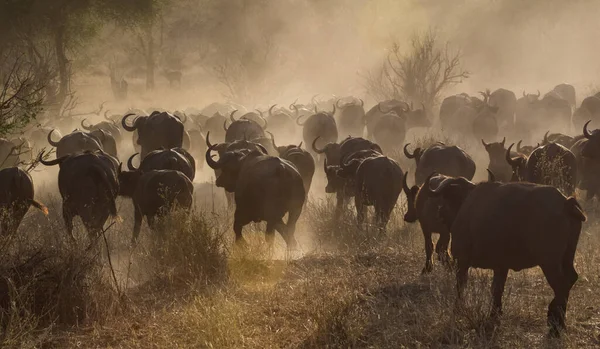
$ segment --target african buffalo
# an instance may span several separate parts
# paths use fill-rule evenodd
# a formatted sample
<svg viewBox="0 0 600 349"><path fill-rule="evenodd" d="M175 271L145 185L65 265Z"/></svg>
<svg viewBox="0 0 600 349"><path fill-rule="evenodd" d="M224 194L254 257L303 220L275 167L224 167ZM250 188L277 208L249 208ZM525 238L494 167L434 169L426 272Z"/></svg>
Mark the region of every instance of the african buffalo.
<svg viewBox="0 0 600 349"><path fill-rule="evenodd" d="M86 119L81 120L81 126L85 131L91 132L99 130L103 130L109 132L114 138L117 144L120 144L122 140L122 136L121 131L116 121L109 119L96 124L90 125L85 124Z"/></svg>
<svg viewBox="0 0 600 349"><path fill-rule="evenodd" d="M52 133L55 131L53 130L47 135L47 140L49 144L56 148L56 157L60 158L80 152L89 151L103 150L102 144L98 138L88 133L81 131L75 131L62 137L59 141L56 142L52 140Z"/></svg>
<svg viewBox="0 0 600 349"><path fill-rule="evenodd" d="M443 203L440 209L440 216L452 233L451 253L457 264L457 289L460 300L467 280L469 268L473 267L494 270L492 286L493 303L492 312L493 317L500 315L502 310L502 295L509 268L515 271L540 266L547 280L554 292L554 298L548 308L547 316L551 334L557 336L560 330L565 329L565 318L569 293L578 277L573 264L582 224L587 219L576 199L572 197L567 198L553 187L529 183L507 183L489 182L474 184L463 178L449 178L442 182L435 190L431 190L431 195L443 198ZM428 180L424 185L429 188Z"/></svg>
<svg viewBox="0 0 600 349"><path fill-rule="evenodd" d="M265 137L265 132L263 128L255 121L251 119L242 117L238 120L234 120L234 115L237 110L234 110L230 115L231 124L227 128L224 122L223 127L226 131L225 138L225 142L228 143L233 142L239 140L251 140Z"/></svg>
<svg viewBox="0 0 600 349"><path fill-rule="evenodd" d="M10 236L16 232L24 217L31 205L38 209L48 216L48 210L46 206L40 202L34 199L34 186L31 176L26 172L16 167L11 167L0 170L0 223L1 233L6 236Z"/></svg>
<svg viewBox="0 0 600 349"><path fill-rule="evenodd" d="M506 158L506 151L505 144L506 138L503 138L502 142L487 143L482 139L481 141L489 157L489 163L487 167L490 170L496 175L499 181L503 182L507 182L511 181L513 172L511 165L507 163ZM517 156L518 154L514 153L510 153L511 156Z"/></svg>
<svg viewBox="0 0 600 349"><path fill-rule="evenodd" d="M338 132L343 135L348 135L358 137L362 137L365 124L365 120L364 101L361 99L359 104L353 97L352 100L343 104L339 98L336 102L337 116L337 120Z"/></svg>
<svg viewBox="0 0 600 349"><path fill-rule="evenodd" d="M118 160L102 151L86 151L82 153L66 155L50 161L44 161L41 153L38 159L44 166L53 166L58 164L60 168L58 178L59 191L63 200L63 217L68 234L74 239L73 230L73 218L79 215L91 238L95 238L102 230L105 223L110 216L116 217L117 213L115 200L119 190L118 172L120 171Z"/></svg>
<svg viewBox="0 0 600 349"><path fill-rule="evenodd" d="M407 211L404 217L404 221L412 223L419 221L424 238L426 259L422 273L428 273L433 270L432 255L434 249L432 239L432 234L436 233L440 235L435 247L435 251L438 256L438 260L448 265L450 261L450 257L448 253L448 248L450 240L450 231L443 223L439 217L438 211L442 202L440 198L431 196L429 191L423 185L420 187L416 185L410 188L407 184L408 171L404 176L403 181L403 187L407 200ZM429 181L430 186L435 188L444 180L449 177L438 174L431 177Z"/></svg>
<svg viewBox="0 0 600 349"><path fill-rule="evenodd" d="M269 156L257 151L240 150L224 152L216 162L211 155L216 145L211 145L206 153L206 162L211 168L222 171L215 182L217 186L235 194L234 230L236 238L236 242L245 244L242 234L243 227L251 222L267 221L266 233L267 241L272 242L275 229L279 232L290 249L296 246L294 235L296 223L300 216L306 195L302 179L295 166L286 160L276 157ZM287 224L282 220L286 213L289 213Z"/></svg>
<svg viewBox="0 0 600 349"><path fill-rule="evenodd" d="M195 177L195 159L184 148L174 148L172 149L163 149L150 152L146 157L142 159L139 168L135 168L132 162L133 158L139 153L134 154L128 159L127 166L130 171L134 171L138 170L142 172L148 172L154 170L176 170L186 175L192 182Z"/></svg>
<svg viewBox="0 0 600 349"><path fill-rule="evenodd" d="M302 115L297 118L296 122L298 125L303 127L303 140L306 145L313 144L314 141L319 143L315 145L320 148L330 143L336 143L338 138L338 133L337 124L333 116L335 113L335 105L332 113L324 112L317 112L315 109L315 114L308 117L304 123L300 122ZM317 157L318 152L314 152L314 147L308 150L313 156Z"/></svg>
<svg viewBox="0 0 600 349"><path fill-rule="evenodd" d="M141 145L141 158L145 157L151 151L163 148L169 149L183 146L184 134L184 125L180 119L166 112L154 112L148 116L137 116L134 120L131 126L127 124L128 117L136 114L126 114L121 121L122 127L129 132L138 132L137 144Z"/></svg>
<svg viewBox="0 0 600 349"><path fill-rule="evenodd" d="M379 122L384 115L392 113L393 110L398 110L399 107L402 111L407 111L411 108L407 103L396 99L393 99L380 102L371 108L365 115L365 120L367 131L367 138L373 140L374 135L375 127ZM386 110L387 112L382 111Z"/></svg>
<svg viewBox="0 0 600 349"><path fill-rule="evenodd" d="M511 90L500 88L490 93L487 90L488 97L487 102L489 106L499 108L495 115L497 121L500 128L512 127L514 122L514 115L516 110L517 100L515 94Z"/></svg>
<svg viewBox="0 0 600 349"><path fill-rule="evenodd" d="M582 102L580 107L576 109L573 115L573 124L576 128L580 128L586 121L591 120L597 123L600 122L600 97L596 96L590 96L585 98Z"/></svg>
<svg viewBox="0 0 600 349"><path fill-rule="evenodd" d="M514 145L513 143L506 151L506 160L513 169L513 180L522 181L539 184L551 185L562 191L567 195L573 195L576 186L577 170L577 162L574 154L568 149L557 143L551 143L538 147L529 155L525 161L524 157L512 158L509 153Z"/></svg>
<svg viewBox="0 0 600 349"><path fill-rule="evenodd" d="M132 198L134 209L134 225L132 239L132 245L136 242L140 232L143 218L145 216L151 229L157 230L156 220L163 217L176 207L189 211L193 203L193 185L190 179L184 173L174 170L152 170L147 172L139 171L122 171L119 176L119 181L121 185L119 195Z"/></svg>
<svg viewBox="0 0 600 349"><path fill-rule="evenodd" d="M397 162L387 157L377 153L375 156L350 160L348 167L357 167L354 177L355 187L355 205L357 212L357 220L359 227L364 223L366 212L366 206L374 206L375 212L375 224L380 234L384 233L391 214L395 206L402 189L401 183L403 178L403 173Z"/></svg>
<svg viewBox="0 0 600 349"><path fill-rule="evenodd" d="M426 148L424 151L420 148L416 148L411 155L407 149L409 143L404 146L404 154L409 159L414 159L416 163L415 180L415 184L419 186L423 184L428 175L434 172L449 176L461 176L470 179L474 176L476 168L475 164L471 157L463 150L456 146L449 146L438 142Z"/></svg>

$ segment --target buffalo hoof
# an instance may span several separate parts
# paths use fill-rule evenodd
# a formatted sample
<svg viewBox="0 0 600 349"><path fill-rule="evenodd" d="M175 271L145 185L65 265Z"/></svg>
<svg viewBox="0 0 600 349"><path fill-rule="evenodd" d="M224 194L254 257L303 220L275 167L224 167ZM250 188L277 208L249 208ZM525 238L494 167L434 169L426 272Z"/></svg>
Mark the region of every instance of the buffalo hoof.
<svg viewBox="0 0 600 349"><path fill-rule="evenodd" d="M433 271L433 267L432 263L427 263L423 269L422 268L421 275L431 273Z"/></svg>

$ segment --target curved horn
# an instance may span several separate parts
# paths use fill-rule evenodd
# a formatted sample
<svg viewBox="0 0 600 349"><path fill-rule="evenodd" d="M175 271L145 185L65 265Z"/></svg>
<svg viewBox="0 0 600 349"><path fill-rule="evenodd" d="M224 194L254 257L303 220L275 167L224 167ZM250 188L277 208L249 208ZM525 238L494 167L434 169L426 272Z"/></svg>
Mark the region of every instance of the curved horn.
<svg viewBox="0 0 600 349"><path fill-rule="evenodd" d="M506 139L504 136L502 142L500 142L502 145L504 147Z"/></svg>
<svg viewBox="0 0 600 349"><path fill-rule="evenodd" d="M336 110L336 106L334 103L333 108L333 112L332 110L331 115L335 115Z"/></svg>
<svg viewBox="0 0 600 349"><path fill-rule="evenodd" d="M437 175L437 174L434 170L426 179L422 186L422 188L424 188L428 194L433 196L437 196L441 193L438 191L440 188L449 178L444 180L440 185L436 190L431 190L430 185L430 181L433 176Z"/></svg>
<svg viewBox="0 0 600 349"><path fill-rule="evenodd" d="M47 161L43 159L44 152L40 152L38 159L39 162L46 166L53 166L59 164L60 164L70 155L63 156L63 157L52 160Z"/></svg>
<svg viewBox="0 0 600 349"><path fill-rule="evenodd" d="M260 115L261 120L262 119L264 123L264 124L265 125L261 126L263 130L266 130L268 126L268 120L262 116L262 112Z"/></svg>
<svg viewBox="0 0 600 349"><path fill-rule="evenodd" d="M541 94L538 88L537 93L537 98L539 98Z"/></svg>
<svg viewBox="0 0 600 349"><path fill-rule="evenodd" d="M311 99L311 103L316 106L317 102L315 100L318 95L319 97L319 94L314 95Z"/></svg>
<svg viewBox="0 0 600 349"><path fill-rule="evenodd" d="M301 123L300 120L302 117L302 115L298 115L296 119L296 124L300 126L304 126L305 123ZM297 109L296 110L297 112Z"/></svg>
<svg viewBox="0 0 600 349"><path fill-rule="evenodd" d="M523 140L519 140L517 144L517 145L516 149L518 153L522 153L521 145L522 141Z"/></svg>
<svg viewBox="0 0 600 349"><path fill-rule="evenodd" d="M139 169L140 168L135 168L135 167L132 162L134 157L140 153L133 153L135 154L131 155L127 161L127 166L130 171L135 171Z"/></svg>
<svg viewBox="0 0 600 349"><path fill-rule="evenodd" d="M275 106L277 106L277 104L272 105L268 110L269 116L270 118L272 115L272 111Z"/></svg>
<svg viewBox="0 0 600 349"><path fill-rule="evenodd" d="M83 118L85 119L81 120L81 125L83 129L90 131L92 130L92 127L90 126L86 126L84 122L88 119Z"/></svg>
<svg viewBox="0 0 600 349"><path fill-rule="evenodd" d="M209 138L210 134L210 131L208 131L206 137L206 144L208 148L209 146L209 148L213 145L210 142Z"/></svg>
<svg viewBox="0 0 600 349"><path fill-rule="evenodd" d="M259 114L262 119L263 117L263 112L261 110L257 109L255 109Z"/></svg>
<svg viewBox="0 0 600 349"><path fill-rule="evenodd" d="M229 117L231 121L232 122L236 121L233 116L238 110L236 109L231 112Z"/></svg>
<svg viewBox="0 0 600 349"><path fill-rule="evenodd" d="M336 107L337 105L337 108L341 108L340 104L339 106L340 99L338 99L335 104Z"/></svg>
<svg viewBox="0 0 600 349"><path fill-rule="evenodd" d="M205 158L208 165L213 169L220 169L222 166L222 159L219 159L219 161L214 161L210 153L213 151L216 146L216 144L208 148L205 154Z"/></svg>
<svg viewBox="0 0 600 349"><path fill-rule="evenodd" d="M184 112L182 112L182 114L184 118L183 120L180 119L183 124L185 124L187 122L188 118L187 114Z"/></svg>
<svg viewBox="0 0 600 349"><path fill-rule="evenodd" d="M316 141L321 137L319 136L315 138L312 143L312 149L318 154L323 154L325 152L325 148L321 149L318 149L316 146Z"/></svg>
<svg viewBox="0 0 600 349"><path fill-rule="evenodd" d="M227 131L228 129L227 124L226 126L227 120L225 119L223 123L223 127L224 131Z"/></svg>
<svg viewBox="0 0 600 349"><path fill-rule="evenodd" d="M486 169L488 173L488 182L496 182L496 178L493 172L488 168Z"/></svg>
<svg viewBox="0 0 600 349"><path fill-rule="evenodd" d="M364 107L364 101L361 99L359 99L361 103L361 107Z"/></svg>
<svg viewBox="0 0 600 349"><path fill-rule="evenodd" d="M137 115L134 113L129 113L124 116L121 121L122 128L129 132L133 132L137 129L136 125L135 120L133 126L129 126L126 122L128 117L133 115Z"/></svg>
<svg viewBox="0 0 600 349"><path fill-rule="evenodd" d="M52 129L48 134L47 139L48 143L52 146L54 147L58 147L59 143L60 142L56 142L52 141L51 136L55 129Z"/></svg>
<svg viewBox="0 0 600 349"><path fill-rule="evenodd" d="M256 143L256 145L258 148L262 150L263 154L268 155L268 151L267 150L262 144L258 143Z"/></svg>
<svg viewBox="0 0 600 349"><path fill-rule="evenodd" d="M403 189L406 195L408 195L410 191L410 189L407 184L408 171L404 173L403 180Z"/></svg>
<svg viewBox="0 0 600 349"><path fill-rule="evenodd" d="M588 120L584 125L583 130L583 134L586 139L590 139L592 135L590 134L588 130L588 126L591 121L592 120Z"/></svg>
<svg viewBox="0 0 600 349"><path fill-rule="evenodd" d="M481 141L483 145L483 146L487 148L489 145L490 144L486 143L482 138Z"/></svg>
<svg viewBox="0 0 600 349"><path fill-rule="evenodd" d="M404 155L409 159L414 159L415 157L415 153L411 154L408 152L407 148L410 144L411 143L407 143L404 147L403 149L404 151Z"/></svg>
<svg viewBox="0 0 600 349"><path fill-rule="evenodd" d="M511 150L514 145L514 143L509 146L510 147L506 150L505 157L507 163L513 167L518 165L518 162L514 161L511 156L510 154Z"/></svg>
<svg viewBox="0 0 600 349"><path fill-rule="evenodd" d="M274 148L277 149L277 147L275 142L274 135L269 131L265 131L270 135L272 143Z"/></svg>
<svg viewBox="0 0 600 349"><path fill-rule="evenodd" d="M543 140L543 144L548 144L548 135L550 131L548 130L545 134Z"/></svg>
<svg viewBox="0 0 600 349"><path fill-rule="evenodd" d="M294 102L289 105L289 109L292 110L295 108L297 110L296 104L298 100L297 98Z"/></svg>
<svg viewBox="0 0 600 349"><path fill-rule="evenodd" d="M109 121L113 121L114 122L114 120L112 120L112 119L108 117L109 110L107 109L104 113L104 115L103 113L105 119Z"/></svg>
<svg viewBox="0 0 600 349"><path fill-rule="evenodd" d="M297 147L301 149L301 148L303 144L302 140Z"/></svg>

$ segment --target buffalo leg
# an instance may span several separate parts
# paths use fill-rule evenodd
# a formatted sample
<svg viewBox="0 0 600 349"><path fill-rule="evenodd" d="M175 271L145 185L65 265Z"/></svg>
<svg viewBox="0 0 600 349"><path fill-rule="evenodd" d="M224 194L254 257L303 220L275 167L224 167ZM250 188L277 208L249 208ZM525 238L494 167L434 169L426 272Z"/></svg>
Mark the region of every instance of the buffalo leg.
<svg viewBox="0 0 600 349"><path fill-rule="evenodd" d="M379 231L380 235L385 234L386 230L394 205L389 205L389 207L382 207L376 203L375 207L376 217L376 221Z"/></svg>
<svg viewBox="0 0 600 349"><path fill-rule="evenodd" d="M361 229L365 219L365 205L363 204L363 200L361 196L362 195L357 194L355 197L355 203L357 214L357 223L360 229Z"/></svg>
<svg viewBox="0 0 600 349"><path fill-rule="evenodd" d="M458 262L458 267L456 273L457 288L457 292L458 298L459 300L463 298L464 290L466 283L468 279L468 274L469 266L467 262L463 259L463 260L459 259Z"/></svg>
<svg viewBox="0 0 600 349"><path fill-rule="evenodd" d="M289 219L288 221L288 225L284 224L281 219L274 224L275 229L280 233L286 243L287 248L292 249L296 247L297 243L294 237L295 223L290 225ZM291 214L290 217L291 220Z"/></svg>
<svg viewBox="0 0 600 349"><path fill-rule="evenodd" d="M233 227L235 235L235 242L241 245L247 245L247 244L243 237L242 233L243 227L245 224L242 220L238 212L240 211L236 210L236 212L234 216L234 223Z"/></svg>
<svg viewBox="0 0 600 349"><path fill-rule="evenodd" d="M425 266L422 271L422 273L427 273L431 272L433 268L432 261L433 246L432 239L432 233L428 231L424 230L423 229L423 234L425 242L425 247L426 257Z"/></svg>
<svg viewBox="0 0 600 349"><path fill-rule="evenodd" d="M275 223L271 221L268 221L267 224L266 228L265 237L266 240L269 245L273 245L274 240L275 228Z"/></svg>
<svg viewBox="0 0 600 349"><path fill-rule="evenodd" d="M565 317L570 288L570 283L565 276L560 265L543 265L541 268L549 284L554 292L554 297L548 307L547 320L548 324L550 327L550 336L559 336L560 331L565 328Z"/></svg>
<svg viewBox="0 0 600 349"><path fill-rule="evenodd" d="M448 248L450 240L450 235L448 231L441 233L440 232L438 241L437 241L435 250L438 257L438 260L442 262L447 265L449 265L450 259L449 253L448 252Z"/></svg>
<svg viewBox="0 0 600 349"><path fill-rule="evenodd" d="M134 225L132 239L130 243L135 244L139 236L139 235L141 228L142 223L143 215L140 209L136 206L134 210Z"/></svg>
<svg viewBox="0 0 600 349"><path fill-rule="evenodd" d="M72 240L76 240L73 234L73 216L72 212L68 209L64 203L63 204L63 218L67 232Z"/></svg>
<svg viewBox="0 0 600 349"><path fill-rule="evenodd" d="M491 316L496 317L502 314L502 298L507 277L508 269L495 269L494 272L491 293L492 291L493 302Z"/></svg>
<svg viewBox="0 0 600 349"><path fill-rule="evenodd" d="M336 193L336 200L335 219L338 220L341 216L346 204L345 201L345 196L342 189Z"/></svg>

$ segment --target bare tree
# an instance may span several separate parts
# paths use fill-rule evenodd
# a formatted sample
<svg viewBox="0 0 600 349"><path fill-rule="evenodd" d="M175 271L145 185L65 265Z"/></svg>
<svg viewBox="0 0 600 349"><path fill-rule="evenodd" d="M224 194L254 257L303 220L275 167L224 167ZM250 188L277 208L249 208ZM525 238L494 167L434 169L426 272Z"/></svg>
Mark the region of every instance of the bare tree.
<svg viewBox="0 0 600 349"><path fill-rule="evenodd" d="M424 34L416 34L412 37L410 51L403 53L400 46L397 42L393 44L387 58L378 70L369 72L365 77L365 86L369 94L377 100L397 98L409 102L424 103L429 109L439 102L441 92L449 86L460 83L469 76L469 72L461 68L461 55L460 51L453 52L450 48L448 42L440 47L436 33L430 30Z"/></svg>

